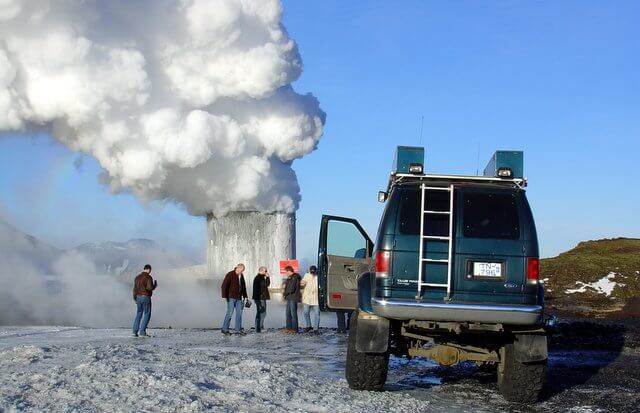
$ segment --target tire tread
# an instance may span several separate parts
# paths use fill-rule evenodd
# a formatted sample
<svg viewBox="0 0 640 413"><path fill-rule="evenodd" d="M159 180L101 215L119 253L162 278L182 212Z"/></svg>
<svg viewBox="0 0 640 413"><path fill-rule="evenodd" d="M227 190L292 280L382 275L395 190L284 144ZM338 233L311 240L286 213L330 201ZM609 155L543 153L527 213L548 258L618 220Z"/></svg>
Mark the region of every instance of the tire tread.
<svg viewBox="0 0 640 413"><path fill-rule="evenodd" d="M387 379L389 356L389 352L380 354L366 353L361 353L356 350L357 318L357 312L352 318L349 331L346 366L346 379L351 389L358 390L366 390L381 391Z"/></svg>
<svg viewBox="0 0 640 413"><path fill-rule="evenodd" d="M502 374L498 373L498 383L500 391L505 399L512 402L527 404L532 404L539 400L541 394L545 386L547 365L546 361L533 363L526 363L518 362L515 358L515 352L512 343L505 345L504 355L504 359L500 362L505 364Z"/></svg>

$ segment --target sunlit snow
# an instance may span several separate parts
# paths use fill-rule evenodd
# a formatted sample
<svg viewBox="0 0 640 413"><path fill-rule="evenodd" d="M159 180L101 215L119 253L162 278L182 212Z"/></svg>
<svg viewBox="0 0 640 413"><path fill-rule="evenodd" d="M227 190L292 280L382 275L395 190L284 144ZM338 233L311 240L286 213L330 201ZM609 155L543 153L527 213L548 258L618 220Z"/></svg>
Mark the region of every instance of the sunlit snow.
<svg viewBox="0 0 640 413"><path fill-rule="evenodd" d="M624 286L624 284L614 281L617 274L614 272L610 272L608 275L594 282L590 283L584 283L580 281L576 281L576 288L572 289L567 289L565 292L568 294L579 293L583 293L589 291L593 291L599 294L603 294L610 298L612 293L616 286Z"/></svg>

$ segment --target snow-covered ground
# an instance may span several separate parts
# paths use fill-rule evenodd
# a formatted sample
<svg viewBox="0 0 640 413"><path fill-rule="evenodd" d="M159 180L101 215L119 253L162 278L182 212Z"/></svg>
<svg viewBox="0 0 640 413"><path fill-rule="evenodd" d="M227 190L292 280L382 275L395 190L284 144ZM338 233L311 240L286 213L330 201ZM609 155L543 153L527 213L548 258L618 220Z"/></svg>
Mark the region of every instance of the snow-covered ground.
<svg viewBox="0 0 640 413"><path fill-rule="evenodd" d="M126 329L39 328L3 328L0 333L1 408L9 409L100 411L177 411L268 411L287 410L310 411L408 411L428 406L444 410L456 405L438 399L428 402L405 394L400 388L386 393L365 393L350 391L342 375L346 336L327 331L319 337L301 335L294 338L275 330L260 334L226 337L216 330L152 330L153 339L132 338Z"/></svg>
<svg viewBox="0 0 640 413"><path fill-rule="evenodd" d="M96 329L61 327L0 327L0 411L218 411L386 412L450 411L530 411L526 407L510 405L501 398L494 381L471 366L443 369L427 361L392 358L386 392L359 392L350 390L344 378L344 360L346 348L346 336L325 328L320 336L301 335L288 336L273 328L262 334L250 333L245 336L222 336L219 330L185 329L152 329L153 338L131 338L128 329ZM596 410L581 401L585 394L598 395L599 388L585 386L537 405L536 410L555 411L569 407L584 411ZM563 354L558 363L571 363L575 355Z"/></svg>

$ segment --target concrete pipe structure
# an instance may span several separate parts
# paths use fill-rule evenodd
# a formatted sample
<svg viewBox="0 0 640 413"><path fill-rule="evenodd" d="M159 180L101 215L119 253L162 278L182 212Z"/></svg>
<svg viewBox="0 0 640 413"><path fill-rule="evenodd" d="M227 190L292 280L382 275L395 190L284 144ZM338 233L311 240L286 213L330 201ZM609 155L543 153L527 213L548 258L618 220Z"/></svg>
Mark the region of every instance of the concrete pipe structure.
<svg viewBox="0 0 640 413"><path fill-rule="evenodd" d="M268 268L272 279L271 288L279 287L281 280L279 273L279 260L295 259L295 223L296 219L294 213L271 213L267 214L258 212L236 211L230 213L223 217L214 217L211 213L207 217L208 234L207 261L207 273L214 278L222 278L226 273L234 268L237 263L241 262L246 264L245 277L250 295L251 283L260 266L264 265Z"/></svg>

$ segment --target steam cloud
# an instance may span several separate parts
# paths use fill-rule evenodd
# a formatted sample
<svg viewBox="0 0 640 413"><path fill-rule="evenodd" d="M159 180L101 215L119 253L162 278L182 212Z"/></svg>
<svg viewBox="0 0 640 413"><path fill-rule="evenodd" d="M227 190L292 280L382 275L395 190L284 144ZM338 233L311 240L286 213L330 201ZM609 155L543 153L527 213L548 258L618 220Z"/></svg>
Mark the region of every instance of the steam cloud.
<svg viewBox="0 0 640 413"><path fill-rule="evenodd" d="M23 233L4 222L0 203L0 325L61 325L103 327L127 327L131 325L135 309L132 294L133 279L140 269L116 276L100 270L91 256L75 250L62 251L51 247ZM200 280L196 268L163 268L161 263L171 262L156 253L149 261L154 263L153 275L160 285L153 295L153 310L151 327L220 327L227 304L220 297L221 280ZM284 310L278 300L271 300L268 305L270 310L266 323L266 327L281 327L284 323ZM244 311L244 324L247 329L252 325L255 308ZM244 275L250 287L253 277L253 273L249 271Z"/></svg>
<svg viewBox="0 0 640 413"><path fill-rule="evenodd" d="M4 264L0 271L0 325L60 325L98 327L129 327L135 314L135 305L132 299L132 287L133 275L122 278L98 274L94 263L85 255L74 252L66 253L55 262L53 273L45 278L30 262L0 251L0 258ZM159 269L156 275L160 286L154 293L152 317L150 327L179 327L212 328L221 326L227 303L220 298L221 279L205 285L182 272ZM282 327L284 323L284 307L277 301L269 301L269 317L264 321L267 328ZM243 312L243 325L247 330L253 325L254 307ZM248 273L246 277L249 284L253 277Z"/></svg>
<svg viewBox="0 0 640 413"><path fill-rule="evenodd" d="M292 162L316 149L326 118L314 96L296 94L290 85L301 75L302 65L298 50L281 24L282 6L278 0L109 0L0 0L0 131L23 131L35 126L47 126L55 138L73 150L93 155L106 172L104 179L112 191L132 190L141 200L168 199L183 203L193 215L212 212L218 217L232 210L245 210L294 212L301 198Z"/></svg>

